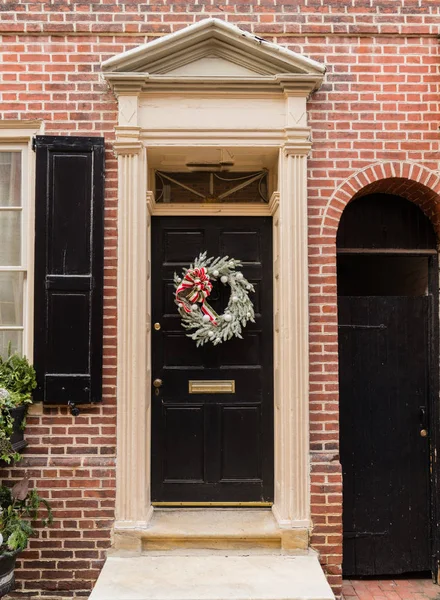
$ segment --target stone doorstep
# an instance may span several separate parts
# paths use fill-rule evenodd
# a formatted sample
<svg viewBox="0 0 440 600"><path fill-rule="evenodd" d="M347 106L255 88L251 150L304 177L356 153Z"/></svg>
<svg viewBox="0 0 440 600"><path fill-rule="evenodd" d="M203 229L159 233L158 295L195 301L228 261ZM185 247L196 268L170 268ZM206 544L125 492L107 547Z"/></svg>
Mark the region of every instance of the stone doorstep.
<svg viewBox="0 0 440 600"><path fill-rule="evenodd" d="M179 509L156 509L148 527L144 529L129 529L117 528L114 532L114 550L136 553L180 549L241 550L251 550L266 549L292 551L308 549L308 529L280 529L270 509Z"/></svg>
<svg viewBox="0 0 440 600"><path fill-rule="evenodd" d="M88 592L71 592L74 594L69 596L63 595L52 595L48 596L33 592L28 593L24 592L9 592L11 593L4 596L1 596L1 600L86 600L88 597Z"/></svg>
<svg viewBox="0 0 440 600"><path fill-rule="evenodd" d="M310 553L306 556L272 555L192 555L178 556L172 553L159 556L152 554L128 558L108 557L89 600L335 600L315 553Z"/></svg>

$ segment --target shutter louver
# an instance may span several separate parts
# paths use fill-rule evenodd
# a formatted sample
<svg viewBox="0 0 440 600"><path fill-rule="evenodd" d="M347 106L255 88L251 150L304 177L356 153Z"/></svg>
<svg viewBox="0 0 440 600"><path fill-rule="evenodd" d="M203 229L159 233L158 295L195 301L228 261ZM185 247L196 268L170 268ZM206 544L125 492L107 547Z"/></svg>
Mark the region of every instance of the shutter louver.
<svg viewBox="0 0 440 600"><path fill-rule="evenodd" d="M34 399L49 404L82 404L101 401L102 389L103 252L104 138L37 136L34 141L36 156L35 264L34 364L37 374L37 388L34 393Z"/></svg>

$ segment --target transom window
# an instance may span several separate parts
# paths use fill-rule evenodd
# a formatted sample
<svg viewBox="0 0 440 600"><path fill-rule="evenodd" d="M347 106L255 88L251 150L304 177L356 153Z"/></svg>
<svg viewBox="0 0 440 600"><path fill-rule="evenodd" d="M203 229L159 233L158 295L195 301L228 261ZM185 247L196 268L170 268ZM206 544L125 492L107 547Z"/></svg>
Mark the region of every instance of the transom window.
<svg viewBox="0 0 440 600"><path fill-rule="evenodd" d="M268 203L268 197L267 170L252 172L199 171L193 172L167 172L155 170L156 202L163 203Z"/></svg>
<svg viewBox="0 0 440 600"><path fill-rule="evenodd" d="M26 279L26 237L23 233L24 229L23 174L23 152L19 149L0 149L0 355L5 356L9 350L23 352L23 335L25 322L24 291Z"/></svg>

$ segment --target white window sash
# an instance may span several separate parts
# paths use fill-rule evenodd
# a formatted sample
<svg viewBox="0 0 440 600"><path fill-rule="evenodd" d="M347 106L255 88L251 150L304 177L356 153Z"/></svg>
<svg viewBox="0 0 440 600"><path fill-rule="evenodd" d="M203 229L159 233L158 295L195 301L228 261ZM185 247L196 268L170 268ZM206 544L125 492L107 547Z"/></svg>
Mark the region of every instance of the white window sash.
<svg viewBox="0 0 440 600"><path fill-rule="evenodd" d="M17 151L21 152L21 207L0 207L0 210L21 211L21 264L16 266L0 266L0 272L23 272L23 291L22 326L6 325L0 326L0 333L4 331L22 331L22 351L32 363L33 357L33 332L34 296L33 292L34 280L34 224L35 220L34 199L35 175L35 155L32 149L32 140L34 136L40 133L41 124L37 122L6 121L0 124L0 152Z"/></svg>

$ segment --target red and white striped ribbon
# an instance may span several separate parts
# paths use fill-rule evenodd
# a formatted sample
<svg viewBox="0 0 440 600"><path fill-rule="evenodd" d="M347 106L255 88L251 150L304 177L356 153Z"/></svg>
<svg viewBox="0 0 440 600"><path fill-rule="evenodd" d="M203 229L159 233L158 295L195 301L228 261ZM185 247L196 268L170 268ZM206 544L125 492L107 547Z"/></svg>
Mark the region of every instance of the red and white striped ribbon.
<svg viewBox="0 0 440 600"><path fill-rule="evenodd" d="M205 301L210 294L212 289L212 285L206 267L201 267L187 271L182 281L179 285L176 291L176 300L188 314L192 312L191 308L194 303L200 303L202 313L208 315L211 322L215 323L216 316L209 305Z"/></svg>

